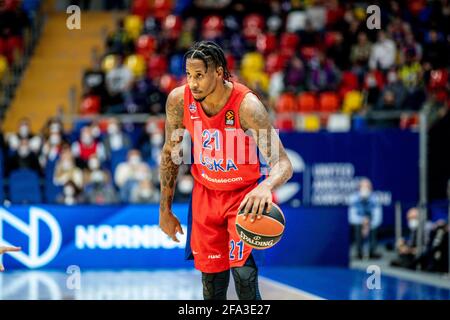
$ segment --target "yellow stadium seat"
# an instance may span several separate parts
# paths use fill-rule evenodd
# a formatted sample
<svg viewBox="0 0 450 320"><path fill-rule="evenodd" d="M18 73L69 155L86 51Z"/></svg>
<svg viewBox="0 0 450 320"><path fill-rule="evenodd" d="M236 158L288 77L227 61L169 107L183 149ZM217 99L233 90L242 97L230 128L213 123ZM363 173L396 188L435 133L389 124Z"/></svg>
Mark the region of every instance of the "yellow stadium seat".
<svg viewBox="0 0 450 320"><path fill-rule="evenodd" d="M264 58L260 53L256 52L249 52L251 53L246 53L243 57L241 63L241 72L245 73L250 72L262 72L264 69L265 64L264 62Z"/></svg>
<svg viewBox="0 0 450 320"><path fill-rule="evenodd" d="M263 90L263 91L267 93L269 87L270 79L268 74L263 72L246 72L242 74L242 75L248 86L252 88L252 89L259 88Z"/></svg>
<svg viewBox="0 0 450 320"><path fill-rule="evenodd" d="M125 18L125 20L124 25L125 29L131 38L135 40L139 37L142 31L143 27L143 22L141 18L139 16L135 15L130 15Z"/></svg>
<svg viewBox="0 0 450 320"><path fill-rule="evenodd" d="M305 131L312 132L319 131L321 127L320 123L320 119L317 115L309 114L308 115L304 115L302 118L302 129Z"/></svg>
<svg viewBox="0 0 450 320"><path fill-rule="evenodd" d="M125 62L125 64L133 73L135 77L139 77L145 74L146 70L146 66L145 59L140 55L132 55L128 56Z"/></svg>
<svg viewBox="0 0 450 320"><path fill-rule="evenodd" d="M6 58L4 56L0 55L0 78L1 80L6 73L8 69L8 62Z"/></svg>
<svg viewBox="0 0 450 320"><path fill-rule="evenodd" d="M116 67L118 63L118 59L117 56L110 54L105 57L102 62L102 70L106 72L110 71L111 70Z"/></svg>
<svg viewBox="0 0 450 320"><path fill-rule="evenodd" d="M342 111L345 113L352 113L361 109L363 105L364 98L361 92L353 90L354 91L350 91L345 95L343 103Z"/></svg>

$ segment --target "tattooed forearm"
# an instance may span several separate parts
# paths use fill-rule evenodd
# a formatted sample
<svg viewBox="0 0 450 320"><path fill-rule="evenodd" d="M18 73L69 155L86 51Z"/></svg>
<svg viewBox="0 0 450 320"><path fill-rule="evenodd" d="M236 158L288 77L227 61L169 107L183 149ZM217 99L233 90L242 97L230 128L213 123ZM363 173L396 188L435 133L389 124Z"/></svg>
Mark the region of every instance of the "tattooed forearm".
<svg viewBox="0 0 450 320"><path fill-rule="evenodd" d="M161 197L160 202L160 212L165 213L170 212L174 194L176 179L178 174L179 164L175 163L172 158L172 154L176 152L181 152L181 148L178 147L182 140L182 136L178 136L175 138L174 132L179 129L183 129L183 88L176 88L169 96L167 100L166 107L165 142L161 153L160 174Z"/></svg>
<svg viewBox="0 0 450 320"><path fill-rule="evenodd" d="M259 150L265 159L270 168L270 175L262 182L266 184L272 189L276 188L289 180L292 175L292 166L290 161L276 131L271 124L267 110L257 97L252 94L248 94L242 102L240 110L240 121L243 129L249 131L254 138L257 144Z"/></svg>

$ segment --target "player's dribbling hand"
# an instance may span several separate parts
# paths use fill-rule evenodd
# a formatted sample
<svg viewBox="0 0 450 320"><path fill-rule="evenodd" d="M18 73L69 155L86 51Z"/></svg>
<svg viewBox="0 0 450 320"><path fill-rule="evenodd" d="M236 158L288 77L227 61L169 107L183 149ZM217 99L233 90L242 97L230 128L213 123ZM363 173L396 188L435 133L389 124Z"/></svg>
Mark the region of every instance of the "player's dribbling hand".
<svg viewBox="0 0 450 320"><path fill-rule="evenodd" d="M21 248L19 247L10 247L0 246L0 255L5 253L8 252L16 252L21 250ZM0 272L3 272L4 270L4 268L1 262L0 263Z"/></svg>
<svg viewBox="0 0 450 320"><path fill-rule="evenodd" d="M264 210L266 207L266 212L270 212L272 205L272 194L271 190L268 186L262 183L255 188L246 195L238 208L238 212L243 211L245 221L249 215L251 220L249 221L253 222L257 219L261 219Z"/></svg>
<svg viewBox="0 0 450 320"><path fill-rule="evenodd" d="M159 225L162 231L169 236L172 240L176 242L180 242L176 235L178 231L180 234L184 234L183 229L182 231L181 225L178 219L172 212L164 213L160 212L159 221Z"/></svg>

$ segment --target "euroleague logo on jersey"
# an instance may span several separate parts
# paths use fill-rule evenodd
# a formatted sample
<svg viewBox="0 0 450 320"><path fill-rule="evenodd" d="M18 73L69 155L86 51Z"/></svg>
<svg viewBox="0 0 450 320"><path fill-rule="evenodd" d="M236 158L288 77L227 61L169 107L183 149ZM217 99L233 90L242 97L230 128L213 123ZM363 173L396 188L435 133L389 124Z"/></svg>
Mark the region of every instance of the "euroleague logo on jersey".
<svg viewBox="0 0 450 320"><path fill-rule="evenodd" d="M234 111L230 110L228 110L225 115L225 125L232 126L234 125L235 121L235 116Z"/></svg>
<svg viewBox="0 0 450 320"><path fill-rule="evenodd" d="M189 110L191 113L195 113L197 110L196 105L193 103L192 102L189 106Z"/></svg>

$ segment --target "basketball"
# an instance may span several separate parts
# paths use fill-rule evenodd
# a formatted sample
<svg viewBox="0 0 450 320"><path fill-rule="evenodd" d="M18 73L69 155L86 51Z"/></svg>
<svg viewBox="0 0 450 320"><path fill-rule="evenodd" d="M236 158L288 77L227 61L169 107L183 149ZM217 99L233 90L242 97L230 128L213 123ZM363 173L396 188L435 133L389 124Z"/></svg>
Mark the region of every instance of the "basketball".
<svg viewBox="0 0 450 320"><path fill-rule="evenodd" d="M283 234L285 226L285 218L283 212L276 204L272 204L271 212L264 212L261 219L257 219L252 223L248 217L244 221L243 209L239 212L236 218L236 226L237 232L242 241L248 245L256 249L267 249L279 242Z"/></svg>

